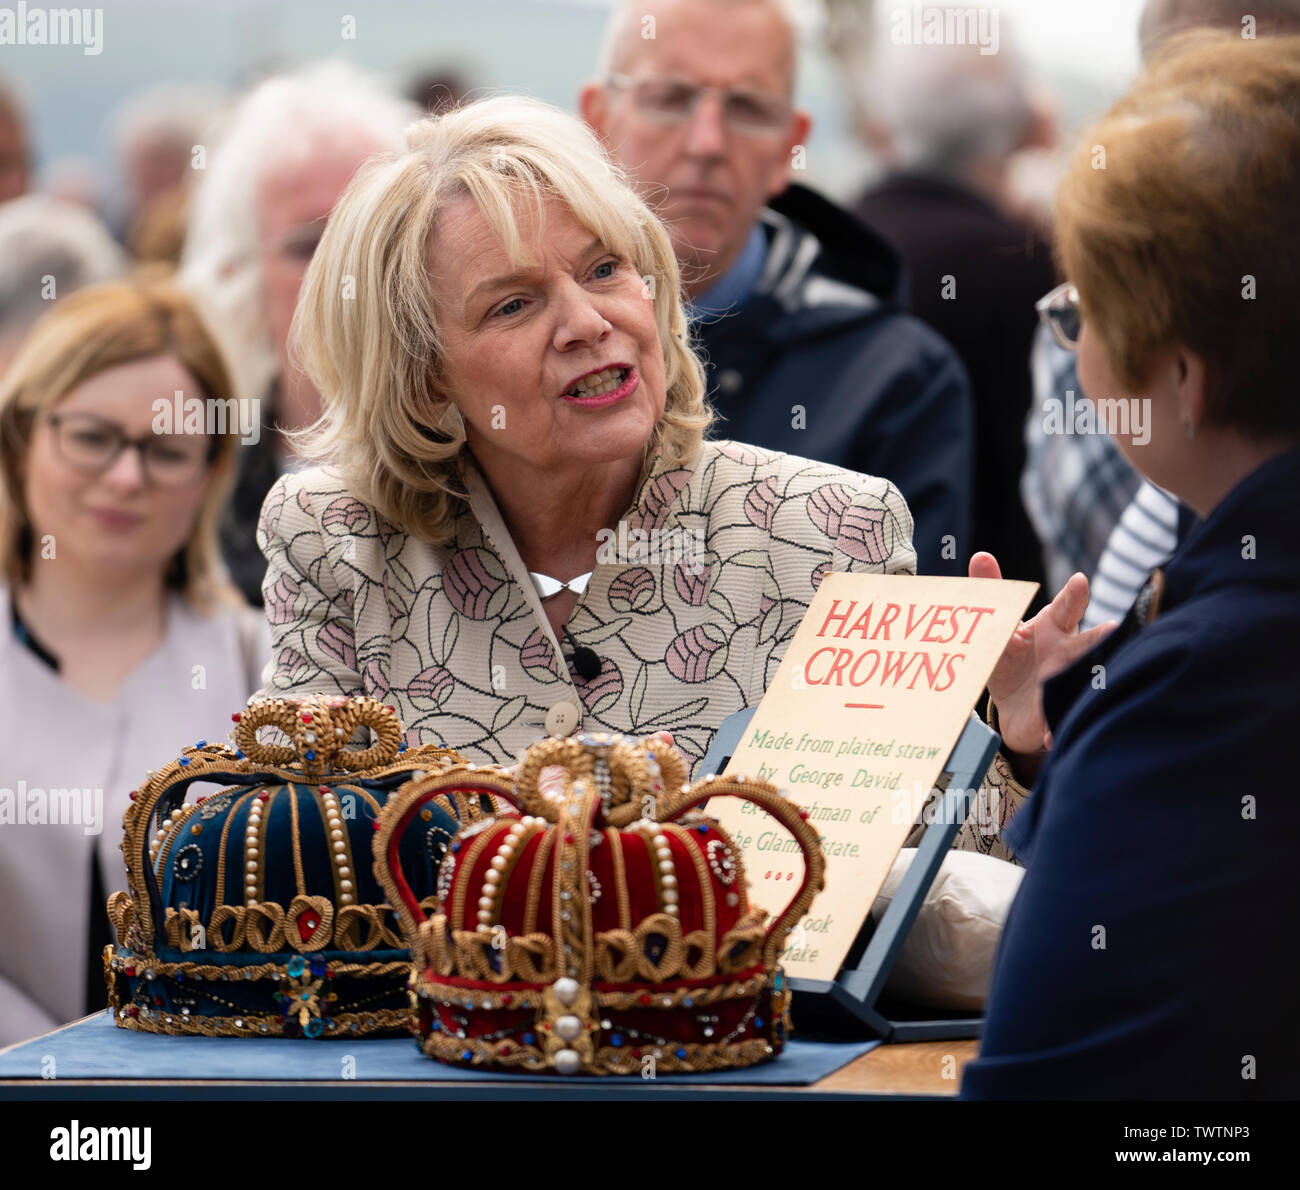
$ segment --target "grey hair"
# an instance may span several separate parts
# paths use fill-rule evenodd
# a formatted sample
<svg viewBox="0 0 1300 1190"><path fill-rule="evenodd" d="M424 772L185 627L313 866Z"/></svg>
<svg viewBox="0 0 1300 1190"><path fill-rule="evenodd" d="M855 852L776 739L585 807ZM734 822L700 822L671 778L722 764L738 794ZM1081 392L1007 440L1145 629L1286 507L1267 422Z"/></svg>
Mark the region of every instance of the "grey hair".
<svg viewBox="0 0 1300 1190"><path fill-rule="evenodd" d="M0 339L10 341L24 332L50 305L52 300L88 285L113 280L125 273L128 259L101 222L83 207L39 194L30 194L0 204Z"/></svg>
<svg viewBox="0 0 1300 1190"><path fill-rule="evenodd" d="M863 91L866 109L889 129L901 168L957 178L972 164L999 160L1013 151L1033 117L1023 62L1004 36L998 54L984 56L973 46L895 46L886 35L875 37Z"/></svg>
<svg viewBox="0 0 1300 1190"><path fill-rule="evenodd" d="M116 109L110 119L113 141L120 155L150 139L193 145L205 134L226 103L226 97L219 91L206 87L172 84L162 84L133 94Z"/></svg>
<svg viewBox="0 0 1300 1190"><path fill-rule="evenodd" d="M639 29L643 18L652 14L646 12L650 0L614 0L610 16L606 24L597 58L597 77L602 81L623 70L626 57L625 45ZM791 91L793 91L797 59L802 6L798 0L691 0L692 5L707 3L717 6L759 6L776 12L782 19L789 32L791 51Z"/></svg>
<svg viewBox="0 0 1300 1190"><path fill-rule="evenodd" d="M264 313L261 270L258 252L258 193L262 179L294 153L306 154L311 132L334 133L341 128L365 131L384 148L395 152L401 148L404 129L421 115L415 105L396 97L381 79L341 60L318 62L263 80L243 98L216 132L216 145L191 202L185 246L180 263L180 284L198 301L231 360L236 390L242 399L261 399L280 368L277 344L273 342Z"/></svg>

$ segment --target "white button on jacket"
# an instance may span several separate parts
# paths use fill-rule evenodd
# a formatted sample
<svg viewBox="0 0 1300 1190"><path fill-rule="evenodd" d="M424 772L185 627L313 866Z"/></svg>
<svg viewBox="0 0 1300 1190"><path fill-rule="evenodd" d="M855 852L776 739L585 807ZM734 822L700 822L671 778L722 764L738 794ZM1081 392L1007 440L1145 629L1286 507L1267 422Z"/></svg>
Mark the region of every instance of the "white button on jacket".
<svg viewBox="0 0 1300 1190"><path fill-rule="evenodd" d="M572 703L565 701L552 706L546 715L544 723L548 736L563 737L569 735L576 727L581 719L578 707Z"/></svg>

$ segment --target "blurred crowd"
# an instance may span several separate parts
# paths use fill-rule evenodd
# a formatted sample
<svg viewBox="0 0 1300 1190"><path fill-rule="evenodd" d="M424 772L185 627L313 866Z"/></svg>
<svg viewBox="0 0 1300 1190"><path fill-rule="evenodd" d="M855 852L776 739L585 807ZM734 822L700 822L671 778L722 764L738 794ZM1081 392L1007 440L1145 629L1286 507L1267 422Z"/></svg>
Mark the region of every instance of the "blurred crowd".
<svg viewBox="0 0 1300 1190"><path fill-rule="evenodd" d="M410 80L404 92L344 61L319 61L261 78L233 96L175 84L143 90L116 115L112 140L124 186L106 194L84 163L53 164L36 179L31 113L0 77L0 681L1 783L125 790L179 740L222 735L229 713L260 686L269 655L256 524L267 490L296 465L294 434L317 421L322 398L295 363L292 332L299 288L333 207L364 160L400 150L410 122L463 101L474 82L451 71ZM730 2L724 48L700 59L715 4L684 5L654 39L628 38L620 5L588 81L573 79L574 105L665 220L673 237L721 436L889 478L912 510L918 572L961 575L975 550L994 553L1006 577L1040 582L1040 603L1078 570L1094 579L1093 623L1123 615L1152 567L1170 554L1196 518L1173 497L1141 479L1106 435L1050 433L1042 414L1046 401L1083 402L1073 355L1037 309L1060 282L1042 190L1023 185L1025 163L1051 161L1062 145L1051 96L1031 74L1005 21L996 54L975 45L900 46L881 33L852 57L855 129L880 169L869 189L842 205L802 183L810 117L800 108L793 29L769 5ZM100 974L88 960L107 939L102 903L120 875L116 802L76 856L61 831L3 836L0 889L10 923L49 919L57 945L14 947L6 934L0 968L0 1043L26 1036L104 1002ZM1139 29L1144 55L1188 25L1239 25L1239 8L1211 0L1149 0ZM1258 35L1300 29L1300 5L1266 4ZM60 746L74 721L76 747Z"/></svg>

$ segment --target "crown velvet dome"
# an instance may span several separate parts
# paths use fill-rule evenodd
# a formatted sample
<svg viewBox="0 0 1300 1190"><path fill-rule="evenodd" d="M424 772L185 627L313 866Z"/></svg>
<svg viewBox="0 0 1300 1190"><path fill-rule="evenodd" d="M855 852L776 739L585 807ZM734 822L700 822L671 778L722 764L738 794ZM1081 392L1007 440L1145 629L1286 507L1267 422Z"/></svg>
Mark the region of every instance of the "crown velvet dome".
<svg viewBox="0 0 1300 1190"><path fill-rule="evenodd" d="M659 1072L712 1070L761 1062L781 1051L789 1028L789 993L777 964L788 930L805 914L823 884L824 863L815 832L773 785L738 777L712 777L688 786L682 755L659 741L593 734L541 741L528 749L516 773L455 763L409 784L382 809L373 842L377 876L398 913L414 956L411 983L418 1014L416 1028L424 1052L441 1062L522 1071L601 1074L640 1073L650 1058ZM775 922L749 902L740 854L726 832L700 810L706 799L741 797L773 816L793 837L806 858L803 881ZM422 865L407 869L411 833L419 837L425 807L449 796L458 804L488 795L499 813L462 827L441 863L434 912L427 915L419 893ZM539 778L552 765L563 775L548 787Z"/></svg>
<svg viewBox="0 0 1300 1190"><path fill-rule="evenodd" d="M401 1030L407 1027L409 954L371 868L370 853L376 818L392 792L411 778L459 759L454 752L435 747L406 748L394 710L371 698L316 698L300 701L276 699L255 703L234 716L236 748L199 741L148 778L125 813L124 855L129 892L115 892L107 903L119 945L105 949L105 963L112 1011L118 1026L154 1032L260 1036L337 1037ZM482 813L450 797L437 797L423 804L399 849L414 899L432 905L438 864L460 823ZM347 746L360 727L374 730L376 742L357 751ZM277 728L288 744L265 744L257 736L262 728ZM213 784L219 788L185 802L186 795Z"/></svg>

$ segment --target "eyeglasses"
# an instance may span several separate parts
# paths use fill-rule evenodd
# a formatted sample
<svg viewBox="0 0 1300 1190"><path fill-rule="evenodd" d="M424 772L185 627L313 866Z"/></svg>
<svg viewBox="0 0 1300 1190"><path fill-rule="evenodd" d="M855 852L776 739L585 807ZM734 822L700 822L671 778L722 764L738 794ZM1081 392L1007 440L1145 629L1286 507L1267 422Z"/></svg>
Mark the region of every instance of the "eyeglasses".
<svg viewBox="0 0 1300 1190"><path fill-rule="evenodd" d="M636 77L616 73L606 80L610 86L630 91L636 109L648 119L665 124L680 123L693 119L703 95L714 94L719 96L725 121L732 131L746 135L771 135L782 132L789 120L793 108L786 98L775 93L749 88L732 89L698 85L681 78L649 75Z"/></svg>
<svg viewBox="0 0 1300 1190"><path fill-rule="evenodd" d="M66 463L87 474L98 474L108 470L127 447L137 447L146 480L153 485L171 487L182 486L198 478L215 456L220 443L216 438L175 435L151 435L134 439L129 437L114 423L89 414L69 414L49 413L45 419L52 428L56 452Z"/></svg>
<svg viewBox="0 0 1300 1190"><path fill-rule="evenodd" d="M1065 281L1036 302L1035 307L1041 322L1048 326L1059 344L1067 350L1076 350L1081 326L1078 291L1072 283Z"/></svg>

